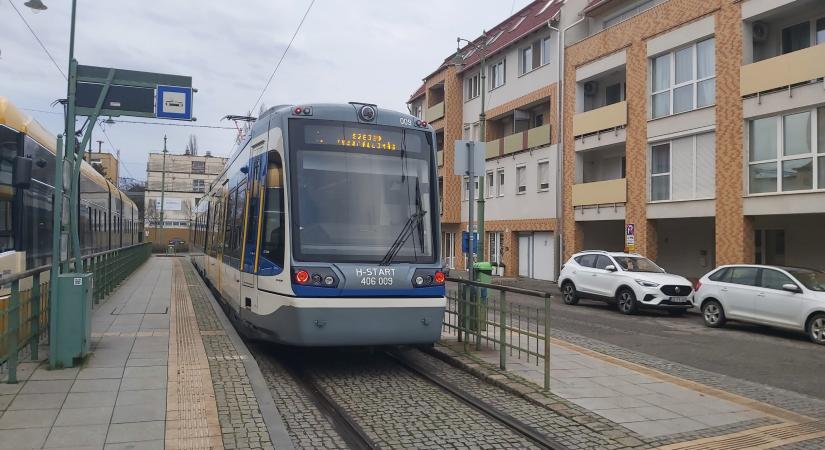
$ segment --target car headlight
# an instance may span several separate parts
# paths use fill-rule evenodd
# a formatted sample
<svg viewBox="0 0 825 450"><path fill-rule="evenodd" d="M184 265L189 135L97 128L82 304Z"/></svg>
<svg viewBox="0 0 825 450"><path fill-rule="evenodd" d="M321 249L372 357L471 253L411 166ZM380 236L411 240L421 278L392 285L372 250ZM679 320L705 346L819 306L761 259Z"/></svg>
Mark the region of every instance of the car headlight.
<svg viewBox="0 0 825 450"><path fill-rule="evenodd" d="M635 282L640 285L644 287L649 287L654 288L660 286L660 284L653 282L645 280L639 279L635 279Z"/></svg>

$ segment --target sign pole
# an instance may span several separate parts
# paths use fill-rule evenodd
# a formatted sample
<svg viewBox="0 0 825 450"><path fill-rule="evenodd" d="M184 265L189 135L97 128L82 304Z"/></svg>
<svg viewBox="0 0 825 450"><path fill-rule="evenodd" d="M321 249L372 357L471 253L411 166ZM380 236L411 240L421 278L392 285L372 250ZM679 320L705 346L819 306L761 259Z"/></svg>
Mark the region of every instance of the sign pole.
<svg viewBox="0 0 825 450"><path fill-rule="evenodd" d="M164 221L165 187L165 170L166 166L167 142L167 137L168 136L164 135L164 143L162 163L162 170L161 193L160 220L159 229L159 233L162 238L163 236ZM161 248L165 245L161 244Z"/></svg>
<svg viewBox="0 0 825 450"><path fill-rule="evenodd" d="M474 185L475 181L474 158L474 149L475 143L471 141L466 144L468 153L468 167L467 174L469 178L468 219L468 238L467 267L470 280L475 280L473 261L474 242L474 201L473 201L475 192Z"/></svg>

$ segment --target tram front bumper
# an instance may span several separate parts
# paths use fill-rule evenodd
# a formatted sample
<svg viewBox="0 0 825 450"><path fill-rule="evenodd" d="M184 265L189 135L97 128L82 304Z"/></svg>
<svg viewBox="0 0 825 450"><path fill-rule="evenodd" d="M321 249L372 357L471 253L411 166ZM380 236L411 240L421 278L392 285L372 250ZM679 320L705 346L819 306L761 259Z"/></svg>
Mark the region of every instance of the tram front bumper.
<svg viewBox="0 0 825 450"><path fill-rule="evenodd" d="M266 339L282 344L300 346L350 346L428 344L438 341L441 333L444 308L443 299L426 299L427 306L386 306L354 307L344 306L306 307L289 305L281 307L269 315L251 315L243 314L243 319L253 324L257 330L263 334Z"/></svg>

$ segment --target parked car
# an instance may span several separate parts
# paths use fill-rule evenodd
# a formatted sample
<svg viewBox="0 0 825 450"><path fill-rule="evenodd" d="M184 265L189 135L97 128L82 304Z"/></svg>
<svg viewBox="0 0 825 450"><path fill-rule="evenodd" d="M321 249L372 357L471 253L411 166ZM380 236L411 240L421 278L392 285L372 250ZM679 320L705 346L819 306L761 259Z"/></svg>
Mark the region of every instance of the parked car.
<svg viewBox="0 0 825 450"><path fill-rule="evenodd" d="M727 320L736 320L801 331L805 332L814 343L825 345L825 272L817 270L792 267L757 265L727 265L718 268L702 277L696 285L696 303L700 306L705 324L710 327L722 327Z"/></svg>
<svg viewBox="0 0 825 450"><path fill-rule="evenodd" d="M559 283L565 305L576 305L581 298L586 298L616 303L620 312L627 314L634 314L640 309L664 309L675 315L682 314L693 305L693 288L691 282L682 276L670 274L650 260L637 254L600 251L584 251L574 255L564 264L559 277Z"/></svg>

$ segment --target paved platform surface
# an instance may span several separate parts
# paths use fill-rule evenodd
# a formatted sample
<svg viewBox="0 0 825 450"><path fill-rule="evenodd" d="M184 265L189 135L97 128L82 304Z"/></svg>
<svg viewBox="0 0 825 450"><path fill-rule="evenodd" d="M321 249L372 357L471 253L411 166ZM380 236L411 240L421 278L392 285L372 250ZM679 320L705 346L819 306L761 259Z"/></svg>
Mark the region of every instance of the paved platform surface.
<svg viewBox="0 0 825 450"><path fill-rule="evenodd" d="M218 319L213 300L186 258L152 257L93 311L91 356L79 367L49 371L45 360L22 363L19 373L20 382L16 385L0 384L0 449L56 448L89 449L122 449L274 448L268 428L279 429L278 417L272 415L271 399L259 373L254 361L228 322ZM249 380L261 378L259 390L254 388ZM267 397L259 402L260 393Z"/></svg>
<svg viewBox="0 0 825 450"><path fill-rule="evenodd" d="M790 449L825 448L825 402L793 393L771 393L787 395L786 402L780 405L766 402L693 381L649 366L613 356L602 348L593 349L564 339L552 338L550 352L550 397L557 397L619 425L652 447L666 449L716 449L777 448ZM513 351L508 353L506 374L533 384L538 388L544 384L544 361ZM479 352L470 345L469 358L496 371L500 357L498 349L484 344ZM441 343L455 355L464 352L464 344L459 342L453 334L443 333ZM529 345L532 352L544 354L543 340L533 340ZM764 391L774 391L764 385Z"/></svg>

